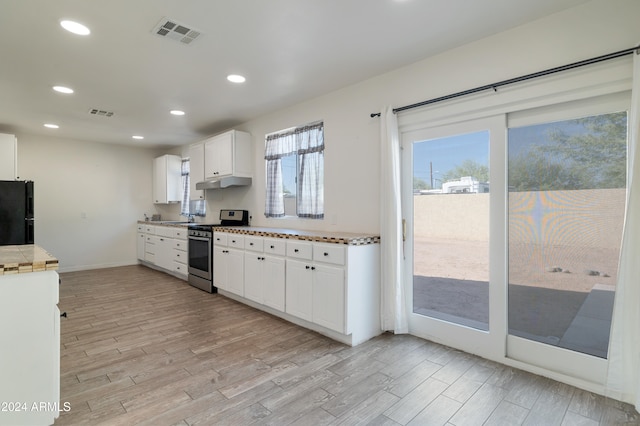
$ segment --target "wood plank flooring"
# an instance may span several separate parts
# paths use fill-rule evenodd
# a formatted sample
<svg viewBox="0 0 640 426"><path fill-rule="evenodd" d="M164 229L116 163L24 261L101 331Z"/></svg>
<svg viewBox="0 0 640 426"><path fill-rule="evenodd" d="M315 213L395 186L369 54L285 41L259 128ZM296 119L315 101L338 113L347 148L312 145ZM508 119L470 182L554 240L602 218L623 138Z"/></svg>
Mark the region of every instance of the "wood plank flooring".
<svg viewBox="0 0 640 426"><path fill-rule="evenodd" d="M61 274L60 309L69 315L61 321L61 403L69 402L71 410L62 413L55 425L250 425L356 425L587 425L640 424L638 413L628 405L411 336L385 334L352 348L219 295L207 294L174 277L140 266L123 267Z"/></svg>

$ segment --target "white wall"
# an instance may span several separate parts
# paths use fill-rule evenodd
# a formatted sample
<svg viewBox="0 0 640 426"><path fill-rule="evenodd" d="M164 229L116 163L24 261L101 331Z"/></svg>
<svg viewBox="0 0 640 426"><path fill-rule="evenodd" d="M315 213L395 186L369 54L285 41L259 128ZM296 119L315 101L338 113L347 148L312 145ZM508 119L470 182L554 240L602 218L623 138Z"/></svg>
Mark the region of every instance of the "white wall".
<svg viewBox="0 0 640 426"><path fill-rule="evenodd" d="M255 174L252 187L207 191L208 213L206 221L217 221L220 208L241 208L250 210L253 225L299 229L379 233L379 118L369 118L370 113L379 111L383 105L400 106L635 46L640 40L640 26L635 22L640 13L640 0L597 0L464 46L284 110L276 111L237 127L253 134ZM161 153L155 151L37 137L17 134L20 177L36 180L37 202L36 242L60 258L63 270L135 263L135 221L142 218L142 214L158 212L168 219L177 219L178 208L174 206L155 208L151 203L151 159ZM325 220L268 219L263 216L265 179L263 152L265 134L322 119L325 124ZM88 214L86 219L81 218L82 211Z"/></svg>
<svg viewBox="0 0 640 426"><path fill-rule="evenodd" d="M18 166L20 179L33 180L35 191L35 242L59 259L61 271L88 269L136 263L136 221L143 218L143 213L151 214L155 212L151 198L152 160L156 153L152 150L18 134Z"/></svg>
<svg viewBox="0 0 640 426"><path fill-rule="evenodd" d="M370 118L369 113L378 112L384 104L397 107L593 57L635 46L640 42L640 27L635 20L640 14L640 0L598 0L478 41L284 110L277 111L237 127L252 134L255 148L255 177L251 188L208 191L208 219L215 219L219 208L247 208L253 217L252 225L330 231L379 232L379 118ZM325 126L325 220L269 219L264 217L264 199L265 177L263 154L264 134L323 119Z"/></svg>

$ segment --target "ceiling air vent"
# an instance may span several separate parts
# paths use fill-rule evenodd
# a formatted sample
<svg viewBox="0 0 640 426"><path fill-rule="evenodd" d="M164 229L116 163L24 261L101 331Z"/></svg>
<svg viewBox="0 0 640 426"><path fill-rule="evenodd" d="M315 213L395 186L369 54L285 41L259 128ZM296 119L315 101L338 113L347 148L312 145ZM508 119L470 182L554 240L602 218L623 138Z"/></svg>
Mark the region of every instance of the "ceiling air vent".
<svg viewBox="0 0 640 426"><path fill-rule="evenodd" d="M93 115L107 117L112 117L114 114L114 112L93 108L89 110L89 113Z"/></svg>
<svg viewBox="0 0 640 426"><path fill-rule="evenodd" d="M164 17L152 31L155 34L162 37L171 39L188 45L201 35L201 32L182 24L175 20Z"/></svg>

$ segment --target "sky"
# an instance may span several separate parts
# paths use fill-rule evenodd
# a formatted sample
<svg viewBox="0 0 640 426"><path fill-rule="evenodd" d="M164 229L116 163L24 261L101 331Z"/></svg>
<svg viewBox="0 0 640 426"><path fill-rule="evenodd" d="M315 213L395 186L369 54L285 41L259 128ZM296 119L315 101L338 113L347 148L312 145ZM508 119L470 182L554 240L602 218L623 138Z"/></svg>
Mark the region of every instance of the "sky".
<svg viewBox="0 0 640 426"><path fill-rule="evenodd" d="M429 184L431 181L430 162L432 166L434 183L434 188L440 188L442 176L448 171L461 164L466 160L472 160L483 165L489 165L489 131L482 131L468 134L458 135L419 142L414 143L413 147L414 153L414 176L423 180Z"/></svg>

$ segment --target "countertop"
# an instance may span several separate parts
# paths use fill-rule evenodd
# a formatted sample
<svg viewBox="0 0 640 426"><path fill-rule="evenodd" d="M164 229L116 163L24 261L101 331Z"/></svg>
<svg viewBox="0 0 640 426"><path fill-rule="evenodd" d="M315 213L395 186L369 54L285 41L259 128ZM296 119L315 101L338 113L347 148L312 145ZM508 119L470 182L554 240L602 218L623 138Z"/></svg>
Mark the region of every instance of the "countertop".
<svg viewBox="0 0 640 426"><path fill-rule="evenodd" d="M309 231L279 228L254 227L249 226L245 227L216 227L213 232L226 232L238 234L277 238L329 243L352 245L359 245L376 244L380 242L380 235L340 232Z"/></svg>
<svg viewBox="0 0 640 426"><path fill-rule="evenodd" d="M238 234L251 235L267 237L330 243L352 245L357 245L376 244L380 242L380 235L369 234L338 232L310 231L281 228L275 228L244 226L237 227L231 226L215 227L214 232L226 232ZM186 227L189 223L174 221L147 221L139 220L137 224L144 224L157 226Z"/></svg>
<svg viewBox="0 0 640 426"><path fill-rule="evenodd" d="M19 274L33 272L37 272L53 270L58 270L58 260L38 245L9 245L7 246L0 246L0 275Z"/></svg>

